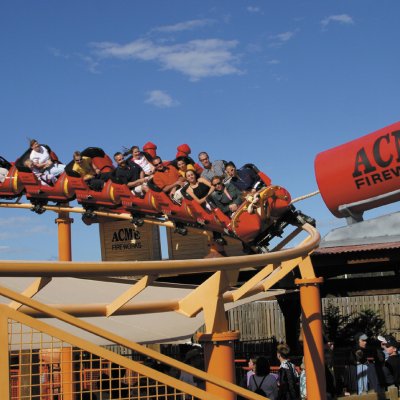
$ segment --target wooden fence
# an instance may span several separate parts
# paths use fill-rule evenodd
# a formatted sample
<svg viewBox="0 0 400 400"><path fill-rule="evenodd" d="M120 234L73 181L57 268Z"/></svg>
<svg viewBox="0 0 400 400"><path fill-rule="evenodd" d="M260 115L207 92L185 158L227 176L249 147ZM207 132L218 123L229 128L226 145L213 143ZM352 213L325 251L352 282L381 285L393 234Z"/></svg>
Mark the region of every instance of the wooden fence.
<svg viewBox="0 0 400 400"><path fill-rule="evenodd" d="M382 399L389 400L398 400L399 398L399 390L395 387L391 387L385 392L385 396L379 395L375 392L371 393L367 393L359 395L355 395L339 397L338 396L337 400L384 400Z"/></svg>
<svg viewBox="0 0 400 400"><path fill-rule="evenodd" d="M284 318L277 301L259 301L243 305L239 307L232 309L228 312L229 325L231 330L239 330L241 334L241 341L251 341L264 340L274 337L279 341L284 341L286 336L284 322ZM322 307L323 313L329 302L338 308L341 315L349 315L353 313L368 309L375 311L385 322L385 327L386 331L392 333L400 341L400 295L381 295L379 296L365 296L333 298L326 298L322 299Z"/></svg>

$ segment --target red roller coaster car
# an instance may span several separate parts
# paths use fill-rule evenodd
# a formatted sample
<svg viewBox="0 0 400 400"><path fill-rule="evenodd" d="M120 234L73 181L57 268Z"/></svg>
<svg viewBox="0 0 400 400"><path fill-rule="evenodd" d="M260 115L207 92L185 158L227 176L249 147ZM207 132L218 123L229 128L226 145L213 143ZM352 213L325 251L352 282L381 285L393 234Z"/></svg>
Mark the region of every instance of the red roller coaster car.
<svg viewBox="0 0 400 400"><path fill-rule="evenodd" d="M128 213L132 215L132 222L140 226L144 218L151 218L163 221L169 220L175 224L178 233L186 234L188 227L199 228L240 239L246 247L260 252L267 251L268 243L276 236L280 236L287 225L299 226L307 222L314 224L313 220L295 209L291 204L291 195L283 187L271 184L271 179L251 163L241 167L251 169L259 176L264 186L255 194L247 196L232 217L227 216L208 199L209 207L204 207L196 202L183 190L184 196L180 205L176 203L150 180L148 184L149 190L141 197L133 194L127 185L119 183L113 174L114 167L111 159L101 148L89 147L80 153L84 156L90 157L97 168L104 173L109 173L109 179L105 181L101 190L93 190L73 169L73 161L66 165L65 171L58 178L54 186L43 185L31 170L24 165L24 161L29 157L30 148L9 168L9 177L0 186L0 197L11 199L24 194L33 205L33 210L39 213L44 211L43 205L53 202L60 204L76 199L87 212L82 216L85 223L95 222L95 211L104 211L116 213ZM58 161L57 156L51 151L52 160Z"/></svg>

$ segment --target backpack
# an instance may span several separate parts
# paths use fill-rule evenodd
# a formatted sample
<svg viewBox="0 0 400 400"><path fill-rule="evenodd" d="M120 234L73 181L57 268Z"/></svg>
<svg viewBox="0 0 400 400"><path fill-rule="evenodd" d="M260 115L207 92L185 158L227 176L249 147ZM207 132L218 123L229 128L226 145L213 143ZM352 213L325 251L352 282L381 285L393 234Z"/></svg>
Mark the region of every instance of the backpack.
<svg viewBox="0 0 400 400"><path fill-rule="evenodd" d="M287 368L280 368L279 374L280 378L280 392L284 394L280 398L300 399L300 387L299 376L293 364L287 361Z"/></svg>
<svg viewBox="0 0 400 400"><path fill-rule="evenodd" d="M256 387L255 393L265 397L267 396L265 392L261 387L266 376L264 376L260 384L258 386L255 379L255 378L254 374L252 377L255 385Z"/></svg>

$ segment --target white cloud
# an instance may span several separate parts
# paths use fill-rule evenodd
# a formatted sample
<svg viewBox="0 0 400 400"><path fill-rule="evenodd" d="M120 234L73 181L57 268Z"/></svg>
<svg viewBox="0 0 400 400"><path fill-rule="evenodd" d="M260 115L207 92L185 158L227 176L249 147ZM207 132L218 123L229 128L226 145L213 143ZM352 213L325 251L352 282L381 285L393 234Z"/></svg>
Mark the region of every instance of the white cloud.
<svg viewBox="0 0 400 400"><path fill-rule="evenodd" d="M0 253L7 253L12 251L10 246L0 246Z"/></svg>
<svg viewBox="0 0 400 400"><path fill-rule="evenodd" d="M282 46L282 45L290 40L296 35L297 31L288 31L275 35L273 35L269 37L270 41L271 41L270 46L275 47L277 47Z"/></svg>
<svg viewBox="0 0 400 400"><path fill-rule="evenodd" d="M93 57L81 55L78 55L78 56L84 63L89 71L95 74L99 73L98 69L99 65L98 61L96 61Z"/></svg>
<svg viewBox="0 0 400 400"><path fill-rule="evenodd" d="M139 39L124 45L108 42L92 43L93 52L96 56L101 58L134 59L157 62L165 69L174 70L189 76L190 80L196 81L202 78L214 76L221 76L233 74L240 74L241 72L236 66L239 58L231 52L237 46L238 42L234 40L229 41L217 39L211 39L193 40L182 44L166 45L160 45L148 39Z"/></svg>
<svg viewBox="0 0 400 400"><path fill-rule="evenodd" d="M274 36L272 36L272 38L281 42L285 42L290 40L294 35L296 33L288 31Z"/></svg>
<svg viewBox="0 0 400 400"><path fill-rule="evenodd" d="M0 226L15 227L24 227L24 226L32 224L33 220L33 219L29 217L25 217L21 216L23 217L16 217L0 218Z"/></svg>
<svg viewBox="0 0 400 400"><path fill-rule="evenodd" d="M147 98L145 101L145 103L153 105L160 108L168 108L173 107L179 105L179 102L175 100L169 95L167 93L160 90L154 90L147 93Z"/></svg>
<svg viewBox="0 0 400 400"><path fill-rule="evenodd" d="M16 217L0 218L0 227L4 227L0 231L0 240L12 240L17 239L23 237L28 237L35 236L38 234L42 235L46 234L50 234L50 235L54 233L52 229L46 225L42 224L38 224L36 220L32 217L28 217L20 216L21 217Z"/></svg>
<svg viewBox="0 0 400 400"><path fill-rule="evenodd" d="M270 65L275 65L280 64L280 61L276 59L274 59L267 61L267 64Z"/></svg>
<svg viewBox="0 0 400 400"><path fill-rule="evenodd" d="M172 25L162 26L152 29L152 31L169 33L170 32L178 32L196 29L199 28L209 25L214 22L213 20L209 19L196 19L198 20L193 20L182 22Z"/></svg>
<svg viewBox="0 0 400 400"><path fill-rule="evenodd" d="M56 48L50 47L49 50L53 55L53 56L62 58L67 59L71 58L69 54L65 54L60 51L60 50Z"/></svg>
<svg viewBox="0 0 400 400"><path fill-rule="evenodd" d="M328 26L331 22L343 24L354 24L354 21L352 17L346 14L341 14L339 15L332 15L325 18L320 22L321 24L324 28Z"/></svg>
<svg viewBox="0 0 400 400"><path fill-rule="evenodd" d="M262 10L258 7L254 6L248 6L247 9L248 12L253 13L258 13Z"/></svg>

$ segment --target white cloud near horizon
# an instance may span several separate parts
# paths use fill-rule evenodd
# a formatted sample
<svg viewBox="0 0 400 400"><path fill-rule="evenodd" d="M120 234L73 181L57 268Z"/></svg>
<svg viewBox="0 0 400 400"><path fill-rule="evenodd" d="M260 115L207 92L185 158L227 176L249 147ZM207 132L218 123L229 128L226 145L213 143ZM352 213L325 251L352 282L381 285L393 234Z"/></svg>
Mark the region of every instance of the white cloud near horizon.
<svg viewBox="0 0 400 400"><path fill-rule="evenodd" d="M203 27L212 24L214 21L210 19L195 19L197 20L193 20L177 23L177 24L162 26L152 29L151 33L152 32L165 32L163 33L179 32L191 30Z"/></svg>
<svg viewBox="0 0 400 400"><path fill-rule="evenodd" d="M1 245L0 248L0 253L7 253L12 251L11 247L9 246L5 246Z"/></svg>
<svg viewBox="0 0 400 400"><path fill-rule="evenodd" d="M185 43L170 45L162 45L148 39L139 39L123 45L117 43L105 42L91 43L93 54L101 58L112 58L124 60L134 59L132 60L153 61L159 63L163 69L178 71L189 77L190 81L197 81L203 78L220 76L243 73L236 66L239 59L232 51L237 47L238 43L236 40L206 39L201 39L189 41Z"/></svg>
<svg viewBox="0 0 400 400"><path fill-rule="evenodd" d="M325 18L320 22L323 28L325 28L331 23L348 24L346 25L354 24L354 21L352 17L347 14L341 14L339 15L332 15Z"/></svg>
<svg viewBox="0 0 400 400"><path fill-rule="evenodd" d="M179 105L180 103L172 98L170 95L163 91L159 90L153 90L147 93L147 97L145 101L146 104L148 104L161 108L169 108L174 107Z"/></svg>

